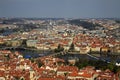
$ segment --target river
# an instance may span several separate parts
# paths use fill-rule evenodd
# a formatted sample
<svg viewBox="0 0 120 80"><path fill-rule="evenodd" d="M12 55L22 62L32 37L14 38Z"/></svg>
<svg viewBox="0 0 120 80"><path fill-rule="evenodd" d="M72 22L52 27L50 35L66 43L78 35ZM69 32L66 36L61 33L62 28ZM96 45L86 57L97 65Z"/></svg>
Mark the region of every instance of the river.
<svg viewBox="0 0 120 80"><path fill-rule="evenodd" d="M100 57L96 57L92 55L88 54L79 54L81 53L69 54L70 53L63 55L56 56L65 60L72 59L81 59L94 60L101 60L108 63L113 61L116 62L120 63L120 58L117 58L113 60L111 59L113 58L101 56ZM36 58L44 56L46 56L53 53L54 52L49 51L37 50L30 50L26 49L28 50L22 49L7 49L12 51L15 52L13 51L18 51L22 54L20 55L23 55L24 58Z"/></svg>

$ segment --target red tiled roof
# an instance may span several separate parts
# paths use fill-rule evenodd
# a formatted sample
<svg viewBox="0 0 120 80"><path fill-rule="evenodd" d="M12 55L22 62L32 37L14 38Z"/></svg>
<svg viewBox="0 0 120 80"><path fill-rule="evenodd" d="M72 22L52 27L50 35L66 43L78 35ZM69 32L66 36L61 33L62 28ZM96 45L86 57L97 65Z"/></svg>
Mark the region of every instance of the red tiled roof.
<svg viewBox="0 0 120 80"><path fill-rule="evenodd" d="M54 78L40 78L37 80L57 80Z"/></svg>
<svg viewBox="0 0 120 80"><path fill-rule="evenodd" d="M5 72L4 71L0 71L0 77L4 77L5 76Z"/></svg>
<svg viewBox="0 0 120 80"><path fill-rule="evenodd" d="M58 66L58 71L78 71L78 68L74 66L60 66L59 68Z"/></svg>

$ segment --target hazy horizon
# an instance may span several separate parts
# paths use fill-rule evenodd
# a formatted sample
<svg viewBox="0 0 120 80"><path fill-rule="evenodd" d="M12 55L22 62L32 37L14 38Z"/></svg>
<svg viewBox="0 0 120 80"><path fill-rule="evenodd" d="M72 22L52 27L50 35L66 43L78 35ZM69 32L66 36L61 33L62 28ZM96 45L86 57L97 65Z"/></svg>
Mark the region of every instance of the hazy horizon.
<svg viewBox="0 0 120 80"><path fill-rule="evenodd" d="M120 9L119 11L120 5L119 6L120 0L1 0L0 3L0 17L17 18L22 18L20 17L27 18L120 18Z"/></svg>

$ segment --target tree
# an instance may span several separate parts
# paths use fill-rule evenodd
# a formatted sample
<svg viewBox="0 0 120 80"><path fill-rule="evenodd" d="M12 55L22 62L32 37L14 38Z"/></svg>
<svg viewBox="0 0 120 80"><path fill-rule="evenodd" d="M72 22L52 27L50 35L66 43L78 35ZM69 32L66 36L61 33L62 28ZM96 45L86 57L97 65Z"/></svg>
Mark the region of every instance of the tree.
<svg viewBox="0 0 120 80"><path fill-rule="evenodd" d="M59 43L57 49L61 49L61 45Z"/></svg>
<svg viewBox="0 0 120 80"><path fill-rule="evenodd" d="M70 46L69 51L74 51L75 50L73 42Z"/></svg>
<svg viewBox="0 0 120 80"><path fill-rule="evenodd" d="M109 63L107 66L107 68L111 70L112 72L114 69L114 64L113 63Z"/></svg>
<svg viewBox="0 0 120 80"><path fill-rule="evenodd" d="M41 62L39 62L37 63L39 68L43 65Z"/></svg>
<svg viewBox="0 0 120 80"><path fill-rule="evenodd" d="M115 73L119 73L120 71L120 67L118 66L114 66L113 72Z"/></svg>
<svg viewBox="0 0 120 80"><path fill-rule="evenodd" d="M59 44L57 48L55 48L55 50L53 51L58 52L64 51L64 48Z"/></svg>
<svg viewBox="0 0 120 80"><path fill-rule="evenodd" d="M15 80L19 80L21 78L17 76L14 76L14 78Z"/></svg>
<svg viewBox="0 0 120 80"><path fill-rule="evenodd" d="M64 73L64 76L67 76L68 73L66 73L68 72Z"/></svg>
<svg viewBox="0 0 120 80"><path fill-rule="evenodd" d="M19 80L25 80L23 77Z"/></svg>
<svg viewBox="0 0 120 80"><path fill-rule="evenodd" d="M25 39L23 40L22 41L22 45L26 47L27 46L26 41L28 40Z"/></svg>
<svg viewBox="0 0 120 80"><path fill-rule="evenodd" d="M30 58L31 62L34 63L35 62L33 58Z"/></svg>

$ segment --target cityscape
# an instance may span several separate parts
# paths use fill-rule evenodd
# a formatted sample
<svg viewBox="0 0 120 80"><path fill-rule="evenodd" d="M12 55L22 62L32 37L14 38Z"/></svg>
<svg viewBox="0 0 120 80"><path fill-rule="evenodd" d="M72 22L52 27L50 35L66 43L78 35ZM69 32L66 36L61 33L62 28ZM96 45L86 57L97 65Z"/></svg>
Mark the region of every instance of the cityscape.
<svg viewBox="0 0 120 80"><path fill-rule="evenodd" d="M4 5L0 5L0 13L1 11L0 18L0 80L120 80L120 19L119 14L112 13L107 15L98 15L97 9L94 14L99 17L94 17L90 15L86 15L77 14L74 12L72 13L77 6L82 7L83 5L78 6L82 0L69 1L65 0L65 2L62 0L62 3L69 3L67 4L62 4L66 9L71 6L71 10L66 11L62 8L59 8L63 6L57 4L59 3L61 4L61 2L52 1L45 4L49 4L47 7L41 4L45 2L41 0L40 6L36 3L40 2L36 0L35 1L27 0L24 3L24 0L11 0L11 2L7 1L0 1ZM31 14L26 15L28 7L31 5L27 5L27 2L35 6L30 7L36 8L35 3L37 7L42 7L45 10L35 10L38 12L35 12L31 10ZM108 5L108 7L112 6L111 12L114 7L113 6L120 1L115 1L115 2L111 0L108 4L115 4L113 5ZM54 11L54 7L50 12L48 9L52 7L52 3L56 7ZM92 8L95 3L90 2L89 6L93 6L90 9ZM19 5L17 3L23 4L23 6L26 8L22 9L22 5ZM16 3L11 7L9 7L11 3ZM41 16L34 16L37 13ZM46 13L45 9L49 12L46 15ZM115 12L120 13L119 11L113 10ZM25 9L25 12L19 12ZM60 13L59 13L58 9L62 12ZM53 13L51 16L51 11ZM90 14L91 11L87 13ZM15 12L18 10L18 13ZM21 7L20 9L17 7ZM73 14L71 17L71 13ZM44 1L47 2L47 0ZM60 10L63 9L63 11ZM63 12L67 13L61 13ZM78 10L79 12L79 7ZM106 14L108 13L103 13Z"/></svg>

